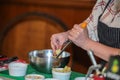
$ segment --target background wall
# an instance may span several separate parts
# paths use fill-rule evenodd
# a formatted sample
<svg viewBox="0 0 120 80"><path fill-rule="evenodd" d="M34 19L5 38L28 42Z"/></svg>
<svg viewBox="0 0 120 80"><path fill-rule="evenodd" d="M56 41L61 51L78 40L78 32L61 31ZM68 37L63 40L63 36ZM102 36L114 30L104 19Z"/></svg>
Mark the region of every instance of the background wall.
<svg viewBox="0 0 120 80"><path fill-rule="evenodd" d="M0 31L2 31L5 26L15 17L27 12L43 12L53 16L59 19L65 23L67 25L68 29L70 29L72 28L74 24L80 23L88 17L96 1L97 0L4 0L0 0L0 11L1 9L0 16ZM83 50L82 49L77 47L78 46L73 45L72 48L72 54L73 62L72 67L73 65L73 70L78 71L83 73L87 73L86 72L88 68L91 64L91 63L87 54L84 54L87 52ZM2 52L4 54L10 56L16 55L18 53L13 53L13 51L11 55L11 52L6 53ZM20 58L27 59L22 57L23 54L19 54ZM23 30L24 29L19 29L19 32L22 32ZM32 25L40 24L36 23L32 23ZM14 37L15 39L13 40L19 39L15 36ZM18 31L17 31L13 34L18 34ZM25 34L31 35L30 31L29 33L27 33ZM11 40L14 38L12 37L8 39ZM48 29L43 29L43 31L46 31ZM56 32L60 32L63 30L60 30ZM38 27L37 29L41 28L42 27ZM7 48L3 47L4 48L8 50ZM29 28L30 27L26 28L29 29ZM8 42L7 40L6 43Z"/></svg>

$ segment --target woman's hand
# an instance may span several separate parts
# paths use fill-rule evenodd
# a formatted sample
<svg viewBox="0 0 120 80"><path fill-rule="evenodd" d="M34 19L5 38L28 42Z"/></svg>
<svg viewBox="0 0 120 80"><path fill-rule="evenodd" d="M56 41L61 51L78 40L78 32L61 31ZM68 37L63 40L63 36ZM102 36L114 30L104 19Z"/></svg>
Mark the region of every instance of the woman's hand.
<svg viewBox="0 0 120 80"><path fill-rule="evenodd" d="M80 26L81 25L75 24L71 30L69 31L69 35L68 36L69 40L70 40L75 44L80 47L84 49L85 47L85 46L89 40L88 32L86 28L84 29Z"/></svg>
<svg viewBox="0 0 120 80"><path fill-rule="evenodd" d="M54 34L52 35L51 40L51 46L53 50L54 53L55 51L62 48L62 46L64 43L65 42L68 40L68 32L61 32L63 33Z"/></svg>

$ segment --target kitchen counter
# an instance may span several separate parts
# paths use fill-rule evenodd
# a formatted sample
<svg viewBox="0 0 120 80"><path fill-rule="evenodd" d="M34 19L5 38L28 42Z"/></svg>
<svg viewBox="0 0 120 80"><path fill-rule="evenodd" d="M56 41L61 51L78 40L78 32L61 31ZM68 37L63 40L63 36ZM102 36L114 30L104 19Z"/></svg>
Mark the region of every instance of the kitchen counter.
<svg viewBox="0 0 120 80"><path fill-rule="evenodd" d="M36 73L36 74L40 74L45 76L45 78L52 78L52 74L41 73L37 71L34 69L29 65L27 70L27 74ZM16 80L24 80L24 77L14 77L9 75L8 70L4 70L6 71L1 71L0 73L0 77L4 77L9 78ZM84 77L86 75L84 74L72 71L72 73L70 79L71 80L73 80L77 77Z"/></svg>

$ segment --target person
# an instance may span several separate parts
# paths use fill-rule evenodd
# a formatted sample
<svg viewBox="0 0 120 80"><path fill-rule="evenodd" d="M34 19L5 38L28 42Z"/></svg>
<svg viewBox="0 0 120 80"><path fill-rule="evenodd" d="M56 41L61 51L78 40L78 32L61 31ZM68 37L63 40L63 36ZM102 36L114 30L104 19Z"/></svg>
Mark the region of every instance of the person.
<svg viewBox="0 0 120 80"><path fill-rule="evenodd" d="M68 40L70 40L76 45L87 51L87 50L91 50L95 53L93 54L106 61L108 61L110 57L110 56L119 55L120 51L120 4L120 0L97 0L97 1L89 17L85 20L82 22L87 22L87 26L86 29L82 29L80 26L81 22L80 24L75 24L72 29L68 30L69 31L53 34L51 37L51 46L53 50L54 51L58 49L61 49L63 44Z"/></svg>

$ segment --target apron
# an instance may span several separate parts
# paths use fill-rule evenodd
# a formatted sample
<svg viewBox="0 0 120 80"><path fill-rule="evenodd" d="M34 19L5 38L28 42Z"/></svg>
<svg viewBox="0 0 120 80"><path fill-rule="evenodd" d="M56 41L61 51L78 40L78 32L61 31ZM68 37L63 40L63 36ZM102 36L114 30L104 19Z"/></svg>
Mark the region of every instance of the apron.
<svg viewBox="0 0 120 80"><path fill-rule="evenodd" d="M120 28L116 28L110 27L102 22L101 23L100 18L104 12L108 5L111 1L112 0L109 0L109 1L105 7L102 14L99 16L98 23L97 27L98 33L99 42L105 45L116 48L120 48ZM107 62L103 60L101 60L101 63L103 67L104 67Z"/></svg>

